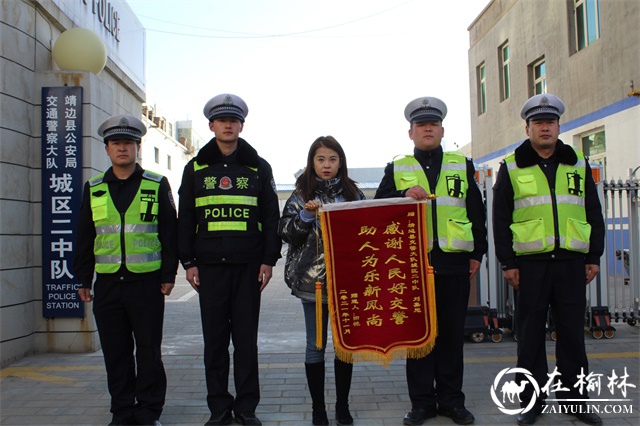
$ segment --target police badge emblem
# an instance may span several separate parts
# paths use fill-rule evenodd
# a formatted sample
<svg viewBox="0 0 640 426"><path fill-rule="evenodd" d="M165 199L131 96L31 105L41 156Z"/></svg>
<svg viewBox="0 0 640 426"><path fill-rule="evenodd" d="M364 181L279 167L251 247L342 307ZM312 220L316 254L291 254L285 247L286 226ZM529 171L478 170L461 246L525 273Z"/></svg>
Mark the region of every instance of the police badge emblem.
<svg viewBox="0 0 640 426"><path fill-rule="evenodd" d="M219 189L228 190L233 188L232 180L229 177L225 176L220 179Z"/></svg>

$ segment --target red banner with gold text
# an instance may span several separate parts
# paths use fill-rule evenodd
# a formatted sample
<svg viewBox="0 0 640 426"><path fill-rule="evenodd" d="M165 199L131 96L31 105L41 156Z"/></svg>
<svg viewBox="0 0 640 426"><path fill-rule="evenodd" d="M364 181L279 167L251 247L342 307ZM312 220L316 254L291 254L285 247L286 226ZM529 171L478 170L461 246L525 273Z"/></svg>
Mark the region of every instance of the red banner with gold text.
<svg viewBox="0 0 640 426"><path fill-rule="evenodd" d="M387 365L394 359L423 357L432 350L437 333L433 272L428 263L427 251L426 204L409 198L399 198L327 204L320 209L327 270L327 287L334 348L338 357L347 362L372 361Z"/></svg>

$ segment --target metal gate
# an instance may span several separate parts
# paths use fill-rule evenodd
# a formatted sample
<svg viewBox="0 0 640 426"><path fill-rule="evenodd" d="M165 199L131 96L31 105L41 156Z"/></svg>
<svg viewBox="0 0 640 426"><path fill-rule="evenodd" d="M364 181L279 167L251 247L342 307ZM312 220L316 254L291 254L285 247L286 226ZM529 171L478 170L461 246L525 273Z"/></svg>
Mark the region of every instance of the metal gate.
<svg viewBox="0 0 640 426"><path fill-rule="evenodd" d="M640 252L639 197L640 183L635 173L639 168L629 171L629 177L625 180L603 182L602 201L606 227L606 251L602 262L608 269L601 271L598 284L603 280L607 284L596 292L592 291L590 295L592 308L591 313L593 325L599 321L596 310L597 306L607 306L610 314L610 321L614 324L626 323L632 326L638 322L640 303Z"/></svg>
<svg viewBox="0 0 640 426"><path fill-rule="evenodd" d="M606 239L605 252L601 260L600 273L587 288L587 309L585 313L585 326L594 338L612 338L615 334L615 325L625 323L632 326L636 325L640 319L640 210L639 203L640 183L635 174L640 168L629 170L629 175L626 181L600 181L601 169L599 165L592 165L593 172L601 202L606 226ZM478 166L476 175L481 191L484 196L487 210L488 252L475 284L475 300L470 303L467 322L472 324L475 316L482 315L484 327L467 326L473 341L480 342L489 336L493 342L500 342L505 330L511 331L515 339L515 292L506 282L495 254L495 246L493 236L493 195L492 190L494 179L492 167ZM555 333L551 317L548 323L548 331L551 338L555 340Z"/></svg>

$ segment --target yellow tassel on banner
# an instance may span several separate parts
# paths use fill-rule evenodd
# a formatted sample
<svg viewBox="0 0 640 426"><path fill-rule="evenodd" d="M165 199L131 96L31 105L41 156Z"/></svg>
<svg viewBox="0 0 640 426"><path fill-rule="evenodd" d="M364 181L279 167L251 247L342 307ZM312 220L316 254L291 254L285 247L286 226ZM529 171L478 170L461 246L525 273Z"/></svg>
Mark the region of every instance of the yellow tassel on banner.
<svg viewBox="0 0 640 426"><path fill-rule="evenodd" d="M322 325L322 286L321 282L317 281L315 289L316 306L316 347L319 351L323 348L322 341L323 332Z"/></svg>
<svg viewBox="0 0 640 426"><path fill-rule="evenodd" d="M320 351L323 347L322 338L323 334L322 319L322 284L320 281L316 281L315 292L315 297L316 305L315 303L316 319L316 348ZM320 236L317 225L316 225L315 230L316 238L316 259L319 260L320 258L319 244ZM315 210L316 218L316 224L320 221L320 215L319 210Z"/></svg>

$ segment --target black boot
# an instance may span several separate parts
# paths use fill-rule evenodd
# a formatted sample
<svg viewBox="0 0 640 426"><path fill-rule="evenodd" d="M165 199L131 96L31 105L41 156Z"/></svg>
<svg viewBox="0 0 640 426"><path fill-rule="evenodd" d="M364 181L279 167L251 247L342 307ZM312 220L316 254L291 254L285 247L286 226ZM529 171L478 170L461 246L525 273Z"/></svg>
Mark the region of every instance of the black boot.
<svg viewBox="0 0 640 426"><path fill-rule="evenodd" d="M316 363L305 363L306 376L309 389L312 400L312 419L313 425L329 425L325 404L324 393L325 367L324 361Z"/></svg>
<svg viewBox="0 0 640 426"><path fill-rule="evenodd" d="M336 417L337 425L342 426L353 425L353 419L349 411L349 395L352 377L353 364L344 362L335 357L334 362L335 373L336 391Z"/></svg>

